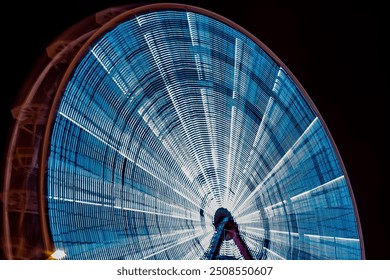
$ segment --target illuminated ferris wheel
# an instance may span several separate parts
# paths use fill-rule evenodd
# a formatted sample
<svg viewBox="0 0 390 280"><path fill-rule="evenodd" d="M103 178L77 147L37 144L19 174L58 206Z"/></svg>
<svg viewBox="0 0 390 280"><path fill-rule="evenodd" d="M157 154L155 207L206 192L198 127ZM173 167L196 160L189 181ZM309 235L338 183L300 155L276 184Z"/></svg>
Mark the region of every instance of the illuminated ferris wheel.
<svg viewBox="0 0 390 280"><path fill-rule="evenodd" d="M68 31L47 49L48 56L28 87L28 93L20 104L13 109L15 124L7 159L2 200L4 207L3 223L7 258L112 259L364 259L364 249L359 219L348 177L334 142L323 120L306 92L286 66L259 40L238 25L215 13L196 7L178 4L153 4L134 7L119 7L105 10L87 19Z"/></svg>

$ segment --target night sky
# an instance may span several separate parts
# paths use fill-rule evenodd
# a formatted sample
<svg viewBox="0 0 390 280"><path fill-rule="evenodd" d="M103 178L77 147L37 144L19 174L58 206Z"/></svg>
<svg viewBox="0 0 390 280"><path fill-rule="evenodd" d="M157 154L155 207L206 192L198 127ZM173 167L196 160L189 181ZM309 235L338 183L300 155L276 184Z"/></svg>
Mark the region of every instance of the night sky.
<svg viewBox="0 0 390 280"><path fill-rule="evenodd" d="M386 223L390 222L388 197L385 193L390 186L385 183L384 175L389 166L385 156L389 149L385 146L389 141L385 133L389 128L388 116L385 112L385 96L390 93L386 86L389 81L388 70L385 66L385 50L384 43L390 33L385 27L385 8L372 1L337 1L343 2L342 6L335 1L254 1L238 0L233 6L226 1L180 1L182 3L195 5L215 12L231 20L246 29L269 47L287 66L306 90L325 121L338 149L348 174L354 193L362 225L367 259L390 259L390 251L389 232L385 230ZM10 110L22 85L39 57L56 37L83 18L103 9L132 1L80 1L53 2L38 4L34 1L24 4L13 1L2 7L2 45L3 91L0 95L2 108L1 113L3 135L1 147L6 148L7 135L11 133L10 121L11 117ZM141 3L154 3L149 0Z"/></svg>

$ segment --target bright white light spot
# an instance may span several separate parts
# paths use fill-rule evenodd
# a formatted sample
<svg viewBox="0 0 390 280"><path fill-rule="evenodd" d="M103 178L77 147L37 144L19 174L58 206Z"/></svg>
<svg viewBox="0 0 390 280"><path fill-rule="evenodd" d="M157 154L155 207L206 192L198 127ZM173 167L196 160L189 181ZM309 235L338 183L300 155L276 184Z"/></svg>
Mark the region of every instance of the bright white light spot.
<svg viewBox="0 0 390 280"><path fill-rule="evenodd" d="M58 260L63 258L67 255L66 254L63 250L59 249L58 249L50 256L53 258Z"/></svg>

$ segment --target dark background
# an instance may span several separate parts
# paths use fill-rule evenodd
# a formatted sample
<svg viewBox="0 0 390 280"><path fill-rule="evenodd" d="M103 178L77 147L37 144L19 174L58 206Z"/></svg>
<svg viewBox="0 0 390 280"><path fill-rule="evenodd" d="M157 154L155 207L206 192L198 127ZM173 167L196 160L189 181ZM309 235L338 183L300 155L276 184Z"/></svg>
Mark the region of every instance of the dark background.
<svg viewBox="0 0 390 280"><path fill-rule="evenodd" d="M389 92L387 85L389 81L388 71L385 62L385 41L390 34L385 25L385 6L372 1L281 1L277 0L259 1L238 0L234 2L210 1L180 1L182 3L195 5L215 12L231 20L249 31L269 47L284 63L302 84L324 119L341 155L353 189L360 216L367 260L390 259L389 207L390 202L387 195L389 183L385 183L385 171L389 172L385 154L389 154L388 139L389 117L385 109ZM31 1L27 4L14 1L2 5L2 36L1 43L2 55L1 60L3 89L0 95L2 131L3 135L0 148L7 149L6 142L12 129L10 123L11 117L10 110L23 83L33 69L38 58L55 38L78 21L105 8L136 1L80 1ZM144 1L141 3L152 3L157 1Z"/></svg>

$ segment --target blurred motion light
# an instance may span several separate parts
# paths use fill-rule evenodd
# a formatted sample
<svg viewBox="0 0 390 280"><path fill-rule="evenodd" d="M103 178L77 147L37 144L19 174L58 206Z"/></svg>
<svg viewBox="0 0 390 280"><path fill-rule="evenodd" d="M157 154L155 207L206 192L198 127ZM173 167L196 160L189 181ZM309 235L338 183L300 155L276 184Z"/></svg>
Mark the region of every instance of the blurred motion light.
<svg viewBox="0 0 390 280"><path fill-rule="evenodd" d="M287 68L266 46L247 31L230 21L209 11L190 6L177 4L156 4L134 8L115 17L91 35L74 58L61 81L50 113L43 153L47 153L47 168L44 172L48 217L51 237L60 259L201 259L208 250L216 230L213 224L215 212L223 207L233 218L241 238L254 259L362 259L364 255L360 226L351 188L339 154L322 118L301 85ZM234 239L224 238L220 251L222 258L243 259Z"/></svg>

